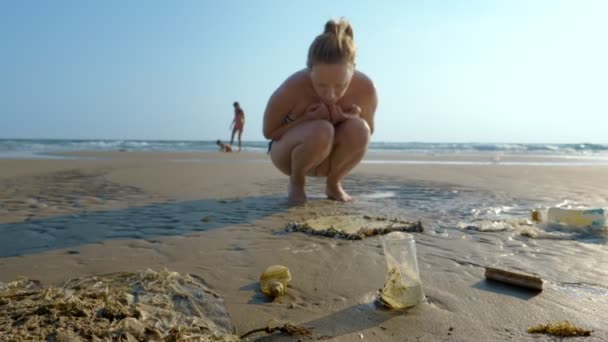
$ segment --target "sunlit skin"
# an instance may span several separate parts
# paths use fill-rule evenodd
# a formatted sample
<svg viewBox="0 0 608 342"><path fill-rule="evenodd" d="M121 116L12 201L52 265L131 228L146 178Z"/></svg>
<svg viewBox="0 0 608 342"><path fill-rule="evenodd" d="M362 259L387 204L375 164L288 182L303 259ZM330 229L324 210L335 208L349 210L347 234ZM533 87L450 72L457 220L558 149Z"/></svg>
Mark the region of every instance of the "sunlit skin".
<svg viewBox="0 0 608 342"><path fill-rule="evenodd" d="M354 74L354 68L348 64L316 64L309 73L312 85L320 100L327 105L335 105L339 99L343 97L346 92Z"/></svg>
<svg viewBox="0 0 608 342"><path fill-rule="evenodd" d="M354 200L342 187L341 181L361 160L365 154L374 126L374 116L377 105L377 97L374 85L368 77L354 69L354 65L347 63L326 64L320 63L293 74L277 89L269 101L264 118L264 136L274 141L270 155L275 166L289 177L288 198L291 203L298 204L306 202L305 181L306 176L326 177L326 197L339 201L348 202ZM289 113L289 124L283 121Z"/></svg>

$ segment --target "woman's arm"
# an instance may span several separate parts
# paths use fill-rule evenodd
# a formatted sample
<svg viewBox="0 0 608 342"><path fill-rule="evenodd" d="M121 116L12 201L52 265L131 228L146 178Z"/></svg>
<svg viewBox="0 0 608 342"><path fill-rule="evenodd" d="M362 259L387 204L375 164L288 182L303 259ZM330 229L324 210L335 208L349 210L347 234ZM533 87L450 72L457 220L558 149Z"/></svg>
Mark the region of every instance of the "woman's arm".
<svg viewBox="0 0 608 342"><path fill-rule="evenodd" d="M302 121L302 117L297 120L291 120L289 123L285 124L285 118L288 117L291 119L290 113L292 112L294 103L292 96L283 84L273 93L269 100L264 114L263 133L266 139L273 140L277 140L290 128Z"/></svg>
<svg viewBox="0 0 608 342"><path fill-rule="evenodd" d="M303 122L307 121L312 119L304 115L303 115L295 119L291 118L291 115L286 115L287 120L284 120L283 123L268 136L265 135L266 138L272 140L277 140L281 138L287 131Z"/></svg>
<svg viewBox="0 0 608 342"><path fill-rule="evenodd" d="M363 73L357 72L357 73L361 80L358 91L361 101L355 104L360 108L359 116L366 121L370 129L370 134L374 134L374 119L378 104L378 98L376 89L374 84L372 80Z"/></svg>
<svg viewBox="0 0 608 342"><path fill-rule="evenodd" d="M370 134L374 134L374 122L375 114L378 104L378 99L375 87L370 80L369 89L369 93L370 95L366 102L360 106L361 110L360 117L367 122L370 129Z"/></svg>
<svg viewBox="0 0 608 342"><path fill-rule="evenodd" d="M313 103L308 106L302 115L295 118L291 115L291 111L285 109L281 112L280 108L287 108L290 106L285 104L284 107L281 107L282 102L286 99L276 99L271 98L265 114L264 127L264 135L267 139L274 140L278 140L289 130L305 121L318 120L325 120L329 121L330 117L329 107L322 103ZM278 101L273 103L273 100Z"/></svg>

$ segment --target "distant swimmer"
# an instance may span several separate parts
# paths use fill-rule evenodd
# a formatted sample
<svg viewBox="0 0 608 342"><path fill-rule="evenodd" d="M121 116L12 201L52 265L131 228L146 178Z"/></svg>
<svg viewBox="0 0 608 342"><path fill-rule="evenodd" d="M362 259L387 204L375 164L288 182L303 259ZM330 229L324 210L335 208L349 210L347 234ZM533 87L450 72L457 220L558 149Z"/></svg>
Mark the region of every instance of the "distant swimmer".
<svg viewBox="0 0 608 342"><path fill-rule="evenodd" d="M219 147L221 152L233 152L232 146L228 144L223 143L222 141L218 139L216 142L216 143Z"/></svg>

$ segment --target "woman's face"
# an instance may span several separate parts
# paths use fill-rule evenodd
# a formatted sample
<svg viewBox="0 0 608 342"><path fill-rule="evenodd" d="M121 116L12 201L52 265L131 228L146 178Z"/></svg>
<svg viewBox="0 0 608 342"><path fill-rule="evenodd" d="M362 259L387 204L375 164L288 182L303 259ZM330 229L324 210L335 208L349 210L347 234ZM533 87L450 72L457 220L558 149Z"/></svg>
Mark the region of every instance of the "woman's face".
<svg viewBox="0 0 608 342"><path fill-rule="evenodd" d="M347 90L354 72L354 67L350 64L328 64L320 63L314 65L310 71L310 75L313 87L320 99L326 104L333 104L337 103L339 99L343 97Z"/></svg>

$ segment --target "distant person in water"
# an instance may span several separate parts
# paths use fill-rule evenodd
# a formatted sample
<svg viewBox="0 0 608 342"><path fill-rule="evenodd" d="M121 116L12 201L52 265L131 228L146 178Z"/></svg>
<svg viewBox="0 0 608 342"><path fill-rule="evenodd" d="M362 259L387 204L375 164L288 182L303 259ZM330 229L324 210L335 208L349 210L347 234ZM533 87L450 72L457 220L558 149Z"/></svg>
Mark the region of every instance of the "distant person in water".
<svg viewBox="0 0 608 342"><path fill-rule="evenodd" d="M237 101L233 103L234 111L234 118L230 126L232 133L230 145L234 145L234 138L236 133L238 132L238 137L239 153L241 150L241 138L244 128L245 119L244 112Z"/></svg>
<svg viewBox="0 0 608 342"><path fill-rule="evenodd" d="M264 114L263 135L270 140L269 153L272 161L279 170L289 177L288 198L293 203L297 204L306 202L305 183L306 176L326 177L326 194L328 198L346 202L352 201L352 197L346 193L341 184L342 179L362 160L367 150L370 137L374 130L374 117L378 102L376 90L372 81L362 72L355 70L355 49L353 29L345 19L337 21L331 20L325 24L324 32L315 38L308 50L307 67L295 73L286 79L270 97Z"/></svg>
<svg viewBox="0 0 608 342"><path fill-rule="evenodd" d="M233 152L232 146L224 143L220 140L217 140L216 143L219 147L221 152Z"/></svg>

